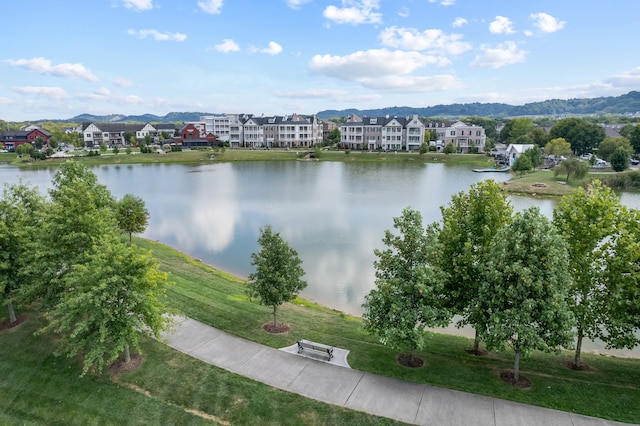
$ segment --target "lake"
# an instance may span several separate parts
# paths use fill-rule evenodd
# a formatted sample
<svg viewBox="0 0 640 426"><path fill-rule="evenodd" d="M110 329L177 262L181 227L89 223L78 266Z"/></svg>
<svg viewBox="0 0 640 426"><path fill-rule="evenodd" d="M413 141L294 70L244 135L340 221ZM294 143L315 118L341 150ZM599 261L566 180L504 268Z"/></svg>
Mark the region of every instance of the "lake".
<svg viewBox="0 0 640 426"><path fill-rule="evenodd" d="M381 240L386 229L393 230L393 218L400 215L403 208L410 206L422 213L425 224L441 220L440 206L447 204L454 193L467 190L471 184L489 178L501 182L511 177L504 173L475 173L466 167L441 164L310 162L274 162L217 163L195 166L169 164L100 166L91 169L118 199L128 192L143 199L150 214L149 226L143 236L164 243L220 269L244 278L253 272L250 254L259 250L257 240L260 228L270 224L301 255L308 285L301 296L323 305L351 314L360 315L365 295L374 287L374 248L383 248ZM21 179L39 187L43 192L50 187L55 169L25 170L2 164L0 168L0 182L17 182ZM520 197L509 197L516 211L535 205L549 218L557 201ZM623 193L622 202L632 207L640 206L640 196ZM452 329L448 331L469 335L471 330Z"/></svg>

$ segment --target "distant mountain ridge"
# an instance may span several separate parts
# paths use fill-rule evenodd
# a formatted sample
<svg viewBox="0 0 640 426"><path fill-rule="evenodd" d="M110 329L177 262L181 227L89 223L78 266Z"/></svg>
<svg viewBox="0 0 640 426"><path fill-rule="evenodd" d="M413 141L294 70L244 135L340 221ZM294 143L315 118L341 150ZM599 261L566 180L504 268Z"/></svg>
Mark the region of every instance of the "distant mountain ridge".
<svg viewBox="0 0 640 426"><path fill-rule="evenodd" d="M345 117L351 114L373 117L392 116L402 117L416 114L422 117L459 117L472 116L495 117L542 116L605 114L640 114L640 91L630 91L629 93L614 97L605 97L562 100L556 99L530 103L518 106L501 103L473 103L442 105L427 107L413 107L405 106L363 110L355 109L333 110L326 110L316 113L317 117L324 120L336 117ZM151 114L135 115L111 114L102 116L87 114L82 114L67 120L40 120L44 121L73 122L112 122L116 123L131 122L139 122L170 123L199 121L201 116L212 115L224 115L220 113L198 112L171 112L163 116Z"/></svg>

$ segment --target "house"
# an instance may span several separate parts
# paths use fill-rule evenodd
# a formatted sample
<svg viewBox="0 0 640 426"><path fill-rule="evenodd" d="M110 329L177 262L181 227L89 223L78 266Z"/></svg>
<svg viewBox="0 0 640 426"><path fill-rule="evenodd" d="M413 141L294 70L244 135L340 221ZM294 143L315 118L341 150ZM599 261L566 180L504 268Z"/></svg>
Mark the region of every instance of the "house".
<svg viewBox="0 0 640 426"><path fill-rule="evenodd" d="M444 129L442 143L443 146L447 146L450 142L453 145L456 151L461 153L478 152L483 152L486 141L486 137L484 128L480 126L466 124L462 121L458 121Z"/></svg>
<svg viewBox="0 0 640 426"><path fill-rule="evenodd" d="M518 157L519 157L526 151L534 148L535 144L509 144L506 149L505 154L508 161L509 165L513 165Z"/></svg>
<svg viewBox="0 0 640 426"><path fill-rule="evenodd" d="M180 145L184 148L211 147L216 144L216 136L212 133L206 133L206 126L204 122L192 122L190 123L186 123L179 131L179 136L172 138L175 144Z"/></svg>
<svg viewBox="0 0 640 426"><path fill-rule="evenodd" d="M5 149L10 150L17 148L19 145L27 143L34 144L40 139L44 145L48 144L51 134L42 128L36 127L29 130L13 131L8 131L0 132L0 142L4 145Z"/></svg>
<svg viewBox="0 0 640 426"><path fill-rule="evenodd" d="M149 123L142 124L138 123L106 123L84 122L75 131L81 134L85 145L90 148L94 148L99 146L103 143L109 146L124 146L132 142L125 137L125 133L133 135L136 142L145 140L145 138L150 137L155 141L162 131L168 131L172 137L175 132L175 126L171 124L167 125L157 125L157 127Z"/></svg>

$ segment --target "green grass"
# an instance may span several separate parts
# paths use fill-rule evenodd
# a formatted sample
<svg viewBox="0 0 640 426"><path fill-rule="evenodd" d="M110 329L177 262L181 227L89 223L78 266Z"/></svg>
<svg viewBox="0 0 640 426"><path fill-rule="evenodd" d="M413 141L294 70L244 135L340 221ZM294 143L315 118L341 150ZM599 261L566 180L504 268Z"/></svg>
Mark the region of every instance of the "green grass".
<svg viewBox="0 0 640 426"><path fill-rule="evenodd" d="M142 344L144 357L140 366L132 372L122 373L116 382L108 375L89 375L79 378L81 369L76 359L53 357L53 341L50 335L34 337L34 332L45 323L39 314L30 311L28 320L16 328L0 331L0 424L51 425L146 425L150 424L181 425L225 424L242 425L322 425L326 424L349 425L391 425L400 423L316 401L273 388L204 363L153 340L145 339Z"/></svg>
<svg viewBox="0 0 640 426"><path fill-rule="evenodd" d="M216 162L261 161L290 161L303 160L307 153L316 150L294 149L280 149L260 150L238 149L227 149L223 150L196 150L168 153L163 155L157 154L127 154L123 151L116 155L109 153L91 157L74 155L73 159L89 166L111 164L137 164L160 163L193 164ZM483 155L465 154L448 154L428 153L422 156L416 153L399 152L395 153L352 151L348 154L343 151L336 151L322 150L318 161L367 162L401 162L440 163L456 165L468 165L472 167L483 167L493 162L490 158ZM29 158L18 159L14 153L0 154L0 161L5 161L21 167L41 168L46 167L56 167L68 160L63 158L40 161L34 161Z"/></svg>
<svg viewBox="0 0 640 426"><path fill-rule="evenodd" d="M271 309L246 298L242 281L230 275L223 273L163 245L147 240L137 239L137 244L152 250L174 283L169 292L171 304L189 316L239 336L273 347L289 346L301 337L351 350L348 360L353 368L392 377L582 414L625 422L640 423L640 360L608 357L589 354L583 354L583 361L591 367L590 371L578 372L564 367L563 362L571 359L572 352L564 352L559 355L538 353L521 361L522 374L531 380L532 386L527 390L516 389L499 380L499 371L513 367L513 352L507 351L478 357L467 354L465 350L473 343L468 339L455 336L432 334L427 349L419 354L426 362L421 369L412 369L400 366L395 360L397 352L381 345L375 337L362 331L360 319L298 299L281 307L277 318L291 326L290 334L270 335L262 330L262 325L272 320Z"/></svg>

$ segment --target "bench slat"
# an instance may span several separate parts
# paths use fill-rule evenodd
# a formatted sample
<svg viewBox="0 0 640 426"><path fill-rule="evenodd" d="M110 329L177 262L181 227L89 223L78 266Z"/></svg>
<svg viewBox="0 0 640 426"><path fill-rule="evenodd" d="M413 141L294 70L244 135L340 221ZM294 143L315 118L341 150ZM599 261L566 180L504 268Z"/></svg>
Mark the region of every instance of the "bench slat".
<svg viewBox="0 0 640 426"><path fill-rule="evenodd" d="M333 347L328 345L320 344L322 343L313 342L303 339L298 341L297 340L298 348L298 352L300 352L306 348L315 351L325 353L329 355L329 361L333 356Z"/></svg>

